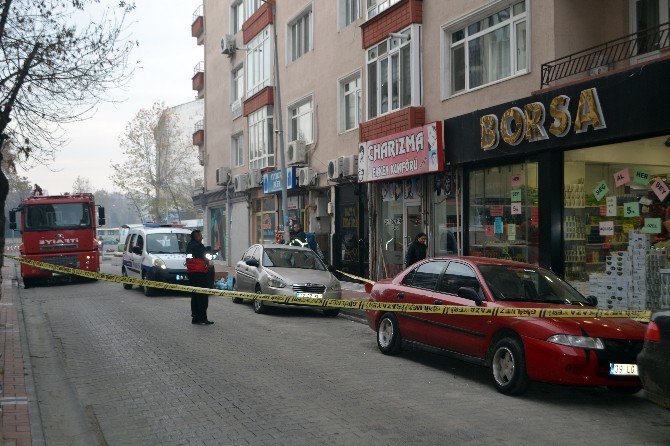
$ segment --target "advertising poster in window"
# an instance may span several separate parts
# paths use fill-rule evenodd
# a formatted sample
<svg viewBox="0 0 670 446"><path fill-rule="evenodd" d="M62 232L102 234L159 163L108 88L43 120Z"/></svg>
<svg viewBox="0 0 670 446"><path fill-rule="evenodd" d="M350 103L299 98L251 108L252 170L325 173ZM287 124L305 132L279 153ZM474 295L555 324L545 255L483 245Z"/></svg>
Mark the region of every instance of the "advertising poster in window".
<svg viewBox="0 0 670 446"><path fill-rule="evenodd" d="M359 182L369 182L400 178L444 170L444 146L443 127L441 122L435 122L406 131L363 143L359 145Z"/></svg>
<svg viewBox="0 0 670 446"><path fill-rule="evenodd" d="M209 232L210 236L210 243L213 250L218 253L220 259L225 259L225 230L226 226L225 221L225 208L213 208L210 212Z"/></svg>

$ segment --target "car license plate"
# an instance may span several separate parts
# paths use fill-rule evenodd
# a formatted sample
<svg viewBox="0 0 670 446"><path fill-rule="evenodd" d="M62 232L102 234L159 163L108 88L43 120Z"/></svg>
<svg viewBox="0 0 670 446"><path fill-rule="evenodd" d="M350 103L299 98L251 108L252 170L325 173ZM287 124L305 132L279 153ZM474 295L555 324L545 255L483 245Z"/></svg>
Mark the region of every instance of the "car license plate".
<svg viewBox="0 0 670 446"><path fill-rule="evenodd" d="M296 297L301 298L323 298L323 296L322 294L314 293L296 293Z"/></svg>
<svg viewBox="0 0 670 446"><path fill-rule="evenodd" d="M623 376L638 376L638 369L636 364L628 364L610 363L610 375Z"/></svg>

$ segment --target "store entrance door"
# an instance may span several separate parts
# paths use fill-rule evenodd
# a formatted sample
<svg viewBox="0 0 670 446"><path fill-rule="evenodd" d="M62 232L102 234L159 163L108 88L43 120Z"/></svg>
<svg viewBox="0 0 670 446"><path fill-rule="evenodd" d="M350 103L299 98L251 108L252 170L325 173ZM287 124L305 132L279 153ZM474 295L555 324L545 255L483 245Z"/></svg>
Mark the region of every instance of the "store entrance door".
<svg viewBox="0 0 670 446"><path fill-rule="evenodd" d="M403 229L404 233L403 236L404 240L403 249L403 260L409 246L418 234L425 231L421 210L421 202L414 200L411 201L405 200L403 212L403 223L404 221Z"/></svg>
<svg viewBox="0 0 670 446"><path fill-rule="evenodd" d="M367 187L363 185L356 185L351 184L336 187L337 212L336 225L336 234L333 240L333 263L338 269L358 276L369 277L369 260L367 194Z"/></svg>

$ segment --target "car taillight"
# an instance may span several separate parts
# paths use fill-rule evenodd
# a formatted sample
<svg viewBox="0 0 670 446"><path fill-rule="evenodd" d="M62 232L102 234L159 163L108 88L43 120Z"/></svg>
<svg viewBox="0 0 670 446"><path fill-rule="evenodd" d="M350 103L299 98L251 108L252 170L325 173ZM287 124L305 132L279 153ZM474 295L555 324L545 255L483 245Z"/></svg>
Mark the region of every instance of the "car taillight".
<svg viewBox="0 0 670 446"><path fill-rule="evenodd" d="M645 341L656 342L660 342L661 339L660 332L658 325L654 322L650 322L647 327L645 334L645 338L644 336Z"/></svg>

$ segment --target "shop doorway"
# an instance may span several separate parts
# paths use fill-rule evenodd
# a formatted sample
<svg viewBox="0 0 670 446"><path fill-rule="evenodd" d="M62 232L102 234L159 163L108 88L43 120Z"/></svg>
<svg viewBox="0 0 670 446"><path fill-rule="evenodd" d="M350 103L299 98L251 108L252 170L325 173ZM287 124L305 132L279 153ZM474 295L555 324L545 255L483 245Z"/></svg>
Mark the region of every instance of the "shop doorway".
<svg viewBox="0 0 670 446"><path fill-rule="evenodd" d="M403 253L407 253L408 248L418 234L425 231L424 225L422 219L421 206L421 202L417 200L404 202L403 217L403 222L407 222L403 226L404 232L403 237L404 241L403 248Z"/></svg>
<svg viewBox="0 0 670 446"><path fill-rule="evenodd" d="M349 273L363 277L369 277L369 248L367 200L367 189L366 185L348 184L336 188L336 195L337 211L335 233L333 241L333 263L336 268Z"/></svg>

